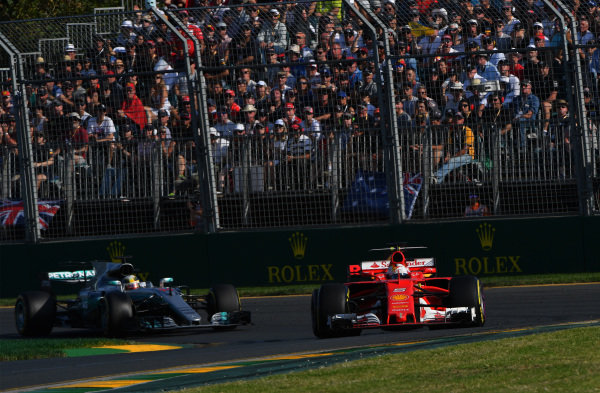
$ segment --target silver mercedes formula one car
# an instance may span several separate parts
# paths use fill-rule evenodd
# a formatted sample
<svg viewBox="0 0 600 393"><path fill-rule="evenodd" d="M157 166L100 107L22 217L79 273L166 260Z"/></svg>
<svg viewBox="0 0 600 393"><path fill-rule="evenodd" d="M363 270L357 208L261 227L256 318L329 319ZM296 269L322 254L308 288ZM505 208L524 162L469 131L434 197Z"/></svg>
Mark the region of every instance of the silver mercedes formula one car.
<svg viewBox="0 0 600 393"><path fill-rule="evenodd" d="M250 311L242 311L239 296L234 286L229 284L214 285L207 295L192 295L186 287L173 287L173 278L162 278L157 287L148 281L139 281L135 274L134 268L130 263L90 262L87 269L72 271L51 272L44 274L41 290L24 292L18 296L15 306L15 319L18 333L24 336L39 336L48 335L55 326L66 327L100 329L105 336L122 336L130 332L171 330L175 329L211 327L217 329L233 329L237 326L251 323ZM76 298L68 300L57 300L51 288L51 282L84 284Z"/></svg>

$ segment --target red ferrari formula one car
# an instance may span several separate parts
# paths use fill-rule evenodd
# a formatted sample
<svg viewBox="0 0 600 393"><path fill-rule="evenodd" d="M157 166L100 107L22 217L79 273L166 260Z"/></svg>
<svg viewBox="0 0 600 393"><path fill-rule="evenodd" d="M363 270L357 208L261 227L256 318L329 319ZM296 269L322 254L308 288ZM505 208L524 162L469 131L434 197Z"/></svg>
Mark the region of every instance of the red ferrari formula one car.
<svg viewBox="0 0 600 393"><path fill-rule="evenodd" d="M416 327L421 326L440 327L445 325L466 326L483 326L485 319L485 313L482 287L477 277L471 276L445 277L436 277L436 270L434 258L416 258L407 260L403 251L420 247L406 247L395 246L375 251L387 250L392 252L385 260L368 261L349 266L347 283L328 283L313 291L311 308L313 332L319 338L359 335L364 328Z"/></svg>

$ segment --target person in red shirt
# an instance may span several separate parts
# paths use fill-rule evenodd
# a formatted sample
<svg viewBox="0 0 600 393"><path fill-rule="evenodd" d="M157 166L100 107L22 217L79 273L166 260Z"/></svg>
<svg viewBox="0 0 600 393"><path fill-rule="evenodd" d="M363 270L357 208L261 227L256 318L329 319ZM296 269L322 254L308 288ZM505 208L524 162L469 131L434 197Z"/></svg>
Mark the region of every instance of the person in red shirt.
<svg viewBox="0 0 600 393"><path fill-rule="evenodd" d="M136 94L135 87L132 85L127 85L126 90L126 95L118 114L119 118L125 123L132 122L138 127L138 131L143 130L148 122L147 115L142 102Z"/></svg>

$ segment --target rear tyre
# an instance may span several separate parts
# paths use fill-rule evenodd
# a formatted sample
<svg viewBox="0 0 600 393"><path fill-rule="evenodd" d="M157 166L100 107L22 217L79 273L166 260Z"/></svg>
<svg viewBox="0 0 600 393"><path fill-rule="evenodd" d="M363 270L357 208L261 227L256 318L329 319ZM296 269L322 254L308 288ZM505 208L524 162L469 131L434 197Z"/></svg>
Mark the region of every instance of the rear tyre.
<svg viewBox="0 0 600 393"><path fill-rule="evenodd" d="M312 315L313 333L319 338L328 338L346 336L353 336L360 335L361 329L349 329L331 328L328 324L328 319L331 315L349 313L348 298L348 288L343 284L337 283L323 284L320 289L313 292L312 305Z"/></svg>
<svg viewBox="0 0 600 393"><path fill-rule="evenodd" d="M103 300L101 312L101 327L104 335L108 337L121 337L125 335L128 329L132 327L134 314L132 301L128 294L122 292L114 291L106 294Z"/></svg>
<svg viewBox="0 0 600 393"><path fill-rule="evenodd" d="M453 277L450 282L450 293L446 301L448 307L475 307L475 316L474 320L470 320L465 324L469 326L483 326L485 322L485 307L482 286L478 278L474 276L460 276L456 277Z"/></svg>
<svg viewBox="0 0 600 393"><path fill-rule="evenodd" d="M31 291L19 295L15 304L15 318L16 328L19 334L23 336L45 336L50 334L54 323L56 312L56 303L55 299L50 293L42 291Z"/></svg>
<svg viewBox="0 0 600 393"><path fill-rule="evenodd" d="M236 312L241 310L241 306L238 293L235 287L230 284L217 284L210 289L207 298L207 311L209 320L215 314L221 312ZM214 328L221 330L232 330L236 328L236 326L220 326Z"/></svg>

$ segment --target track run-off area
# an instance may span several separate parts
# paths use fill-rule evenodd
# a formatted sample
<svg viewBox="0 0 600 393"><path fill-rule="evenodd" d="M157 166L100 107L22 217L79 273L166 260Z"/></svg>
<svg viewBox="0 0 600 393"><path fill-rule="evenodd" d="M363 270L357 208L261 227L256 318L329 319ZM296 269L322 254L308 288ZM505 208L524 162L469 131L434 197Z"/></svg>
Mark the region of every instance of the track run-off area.
<svg viewBox="0 0 600 393"><path fill-rule="evenodd" d="M18 392L90 392L118 388L120 392L156 392L295 371L373 356L533 334L587 326L600 326L600 308L597 301L600 297L600 283L489 288L485 290L486 312L485 327L432 330L425 328L403 331L364 330L361 336L319 340L312 335L310 311L310 296L267 297L242 299L243 308L252 312L253 325L241 327L233 331L213 331L209 329L128 337L140 345L106 348L84 351L69 351L66 358L0 362L0 390ZM21 340L14 329L13 309L0 309L0 338ZM56 329L51 337L89 337L91 333L84 330Z"/></svg>

